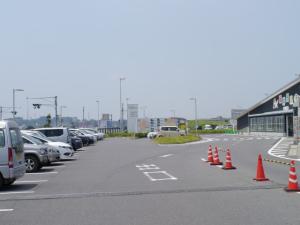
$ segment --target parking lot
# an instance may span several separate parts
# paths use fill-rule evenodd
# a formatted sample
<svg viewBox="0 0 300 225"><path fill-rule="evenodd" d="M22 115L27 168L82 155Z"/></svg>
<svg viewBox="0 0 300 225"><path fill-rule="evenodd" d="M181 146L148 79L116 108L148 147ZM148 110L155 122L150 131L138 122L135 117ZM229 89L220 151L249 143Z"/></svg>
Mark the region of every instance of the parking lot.
<svg viewBox="0 0 300 225"><path fill-rule="evenodd" d="M107 139L96 144L83 148L76 153L74 159L55 163L51 166L44 168L37 173L27 174L14 185L0 190L0 223L11 225L18 224L30 225L36 223L37 214L40 224L70 224L74 225L91 224L119 225L146 224L231 224L230 221L223 223L222 218L232 218L239 225L245 216L251 220L251 224L263 224L271 222L277 225L298 223L298 212L300 195L296 194L287 194L283 190L287 183L289 166L265 163L266 174L272 181L265 183L259 183L252 181L256 171L257 153L261 151L264 157L270 157L267 152L278 140L270 139L247 141L225 141L216 136L217 141L211 140L210 142L196 145L191 145L167 147L159 146L147 139L137 140L123 138ZM209 144L218 145L222 148L232 147L233 161L238 170L225 172L217 167L211 167L200 159L207 157L207 148ZM213 209L220 213L222 208L223 212L212 218L207 216ZM256 217L252 217L247 213L249 208L255 209ZM224 210L226 205L231 205L231 211ZM224 160L224 152L219 154ZM262 215L271 215L266 218ZM277 216L276 221L272 216Z"/></svg>

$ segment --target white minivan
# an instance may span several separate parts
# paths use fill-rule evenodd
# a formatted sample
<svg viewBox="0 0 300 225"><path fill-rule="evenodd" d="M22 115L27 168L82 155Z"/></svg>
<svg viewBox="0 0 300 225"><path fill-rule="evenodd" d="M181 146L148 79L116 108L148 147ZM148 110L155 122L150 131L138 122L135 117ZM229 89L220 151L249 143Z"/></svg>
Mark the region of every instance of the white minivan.
<svg viewBox="0 0 300 225"><path fill-rule="evenodd" d="M22 138L18 125L12 121L0 121L0 187L4 185L9 185L13 183L17 179L21 177L25 174L26 169L24 157L24 150Z"/></svg>
<svg viewBox="0 0 300 225"><path fill-rule="evenodd" d="M33 130L38 131L44 134L48 139L52 141L57 142L71 143L71 139L69 129L64 127L57 127L53 128L38 128Z"/></svg>

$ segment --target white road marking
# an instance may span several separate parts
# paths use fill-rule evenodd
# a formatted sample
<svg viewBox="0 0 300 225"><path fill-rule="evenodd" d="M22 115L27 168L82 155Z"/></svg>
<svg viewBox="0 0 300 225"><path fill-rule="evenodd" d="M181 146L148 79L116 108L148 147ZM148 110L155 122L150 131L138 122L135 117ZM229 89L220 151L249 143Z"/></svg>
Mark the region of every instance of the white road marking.
<svg viewBox="0 0 300 225"><path fill-rule="evenodd" d="M22 194L32 194L36 192L33 191L22 191L18 192L0 192L0 195L7 195Z"/></svg>
<svg viewBox="0 0 300 225"><path fill-rule="evenodd" d="M204 162L207 162L207 159L202 158L201 160Z"/></svg>
<svg viewBox="0 0 300 225"><path fill-rule="evenodd" d="M0 212L10 212L14 211L14 209L0 209Z"/></svg>
<svg viewBox="0 0 300 225"><path fill-rule="evenodd" d="M144 172L144 175L148 177L150 180L151 181L161 181L172 180L174 181L179 179L171 175L165 171L157 171L155 172ZM163 175L163 177L161 178L153 178L155 177L152 177L156 175L158 175L158 177L161 175Z"/></svg>
<svg viewBox="0 0 300 225"><path fill-rule="evenodd" d="M38 183L44 183L49 181L47 180L30 180L26 181L17 181L13 184L23 184Z"/></svg>
<svg viewBox="0 0 300 225"><path fill-rule="evenodd" d="M54 174L58 174L58 172L57 171L53 171L51 172L47 172L33 173L26 173L26 175L41 175Z"/></svg>
<svg viewBox="0 0 300 225"><path fill-rule="evenodd" d="M54 166L56 165L50 165L52 166L48 166L42 167L46 169L57 168L63 168L67 167L64 165L60 165Z"/></svg>
<svg viewBox="0 0 300 225"><path fill-rule="evenodd" d="M162 158L166 158L172 156L173 156L173 154L169 154L167 155L159 156Z"/></svg>
<svg viewBox="0 0 300 225"><path fill-rule="evenodd" d="M222 168L224 167L221 165L217 165L217 167Z"/></svg>
<svg viewBox="0 0 300 225"><path fill-rule="evenodd" d="M151 170L157 170L161 169L157 166L153 164L148 165L144 164L142 165L136 165L136 169L137 167L140 171Z"/></svg>

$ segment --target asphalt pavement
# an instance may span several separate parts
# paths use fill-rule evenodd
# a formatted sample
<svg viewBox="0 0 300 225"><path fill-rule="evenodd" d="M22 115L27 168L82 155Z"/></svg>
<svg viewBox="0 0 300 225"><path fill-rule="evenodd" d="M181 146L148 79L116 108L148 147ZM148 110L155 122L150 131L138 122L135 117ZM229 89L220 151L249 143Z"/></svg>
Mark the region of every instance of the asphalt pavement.
<svg viewBox="0 0 300 225"><path fill-rule="evenodd" d="M253 137L222 135L209 135L203 137L206 141L194 145L174 146L158 146L150 140L112 139L108 139L93 146L87 147L77 153L74 160L60 162L43 169L39 174L28 174L12 186L0 190L0 224L15 225L51 225L154 225L281 225L289 225L300 224L300 219L298 210L300 206L300 195L296 193L287 193L282 189L287 186L289 169L288 165L279 163L264 162L265 172L270 181L266 182L255 182L257 159L259 152L266 159L277 159L267 153L280 139L273 137L258 138ZM218 167L212 167L201 159L207 158L207 152L209 144L220 147L220 158L224 162L227 147L231 150L233 163L237 170L225 171Z"/></svg>

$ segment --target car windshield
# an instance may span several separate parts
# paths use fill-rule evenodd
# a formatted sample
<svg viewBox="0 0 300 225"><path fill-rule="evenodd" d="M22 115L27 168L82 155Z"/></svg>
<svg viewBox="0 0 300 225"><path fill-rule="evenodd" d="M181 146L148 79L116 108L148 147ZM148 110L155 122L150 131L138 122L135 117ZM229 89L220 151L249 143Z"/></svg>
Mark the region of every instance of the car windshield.
<svg viewBox="0 0 300 225"><path fill-rule="evenodd" d="M38 145L42 145L44 143L42 141L29 135L23 134L24 137L33 143Z"/></svg>
<svg viewBox="0 0 300 225"><path fill-rule="evenodd" d="M49 139L45 138L43 138L35 136L31 136L32 138L37 140L38 141L42 142L44 145L44 143L48 143L51 142Z"/></svg>

